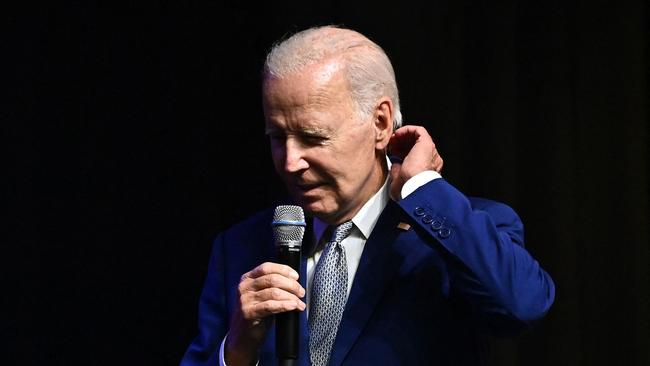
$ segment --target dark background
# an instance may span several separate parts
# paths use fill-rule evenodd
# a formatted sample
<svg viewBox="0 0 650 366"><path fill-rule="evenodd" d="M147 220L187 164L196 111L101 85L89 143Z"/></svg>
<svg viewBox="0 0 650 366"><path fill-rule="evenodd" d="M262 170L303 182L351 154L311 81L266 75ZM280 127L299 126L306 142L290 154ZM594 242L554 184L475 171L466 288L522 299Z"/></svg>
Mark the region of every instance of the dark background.
<svg viewBox="0 0 650 366"><path fill-rule="evenodd" d="M494 340L492 365L650 365L650 284L648 148L648 2L539 1L523 2L454 1L382 4L328 0L311 5L300 2L223 4L218 2L113 5L61 4L5 12L2 24L3 94L0 115L4 141L7 214L2 243L3 283L0 359L2 365L176 365L196 332L196 310L212 240L220 230L281 198L283 191L273 173L263 130L260 100L260 70L266 50L277 38L310 25L336 23L357 29L382 45L395 64L406 123L426 125L445 159L444 176L465 193L505 201L517 210L526 224L527 247L550 273L557 285L556 302L546 319L533 331L516 340Z"/></svg>

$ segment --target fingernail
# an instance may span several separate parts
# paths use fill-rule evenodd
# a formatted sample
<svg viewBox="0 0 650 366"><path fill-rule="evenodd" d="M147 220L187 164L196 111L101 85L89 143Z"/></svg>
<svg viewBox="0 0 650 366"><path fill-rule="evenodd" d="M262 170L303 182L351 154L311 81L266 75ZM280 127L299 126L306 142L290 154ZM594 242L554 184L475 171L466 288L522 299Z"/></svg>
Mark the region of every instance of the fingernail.
<svg viewBox="0 0 650 366"><path fill-rule="evenodd" d="M403 161L404 160L395 155L390 155L389 158L391 162L391 163L396 164L394 163L401 164Z"/></svg>
<svg viewBox="0 0 650 366"><path fill-rule="evenodd" d="M304 302L300 301L298 301L297 304L298 309L302 310L301 311L305 309L306 308L306 304Z"/></svg>

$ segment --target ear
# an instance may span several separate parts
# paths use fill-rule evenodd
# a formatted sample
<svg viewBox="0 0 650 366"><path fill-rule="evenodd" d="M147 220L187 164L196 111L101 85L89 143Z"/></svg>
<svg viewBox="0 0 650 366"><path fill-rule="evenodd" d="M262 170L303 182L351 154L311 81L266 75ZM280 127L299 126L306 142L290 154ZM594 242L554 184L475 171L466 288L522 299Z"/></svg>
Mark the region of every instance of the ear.
<svg viewBox="0 0 650 366"><path fill-rule="evenodd" d="M393 132L393 102L387 97L383 97L379 99L378 104L375 110L373 124L374 122L375 136L375 148L378 150L384 150L388 144L388 143Z"/></svg>

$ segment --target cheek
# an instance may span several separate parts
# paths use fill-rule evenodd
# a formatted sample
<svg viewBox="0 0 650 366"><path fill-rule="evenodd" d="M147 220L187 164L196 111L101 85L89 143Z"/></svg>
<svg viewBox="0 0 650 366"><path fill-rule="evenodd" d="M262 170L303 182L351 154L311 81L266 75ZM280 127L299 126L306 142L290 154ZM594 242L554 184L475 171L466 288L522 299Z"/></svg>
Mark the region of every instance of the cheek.
<svg viewBox="0 0 650 366"><path fill-rule="evenodd" d="M366 176L375 159L373 145L369 144L367 139L360 139L347 141L345 145L346 148L332 151L328 154L323 153L319 156L320 166L324 168L332 177L340 188L346 192L357 189L356 185Z"/></svg>
<svg viewBox="0 0 650 366"><path fill-rule="evenodd" d="M367 139L359 139L353 144L354 148L349 153L349 158L348 160L349 164L348 169L351 170L353 175L357 176L365 174L368 170L375 162L375 155L374 142Z"/></svg>

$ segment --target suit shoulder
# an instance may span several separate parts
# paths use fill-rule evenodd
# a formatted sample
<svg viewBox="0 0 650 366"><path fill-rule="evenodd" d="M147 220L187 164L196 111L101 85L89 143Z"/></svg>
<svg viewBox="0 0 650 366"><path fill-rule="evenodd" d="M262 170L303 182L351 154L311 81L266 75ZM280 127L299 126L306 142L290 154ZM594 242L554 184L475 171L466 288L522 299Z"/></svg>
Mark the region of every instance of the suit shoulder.
<svg viewBox="0 0 650 366"><path fill-rule="evenodd" d="M244 273L272 256L274 247L273 234L271 224L271 220L273 216L273 209L266 209L255 214L231 226L218 234L214 241L212 253L214 258L220 258L228 262L228 267L232 269L234 268L236 273Z"/></svg>
<svg viewBox="0 0 650 366"><path fill-rule="evenodd" d="M257 238L262 234L260 233L272 232L271 227L271 223L273 216L274 208L267 208L252 215L236 223L225 230L219 235L231 238L241 238L241 239L250 237Z"/></svg>

